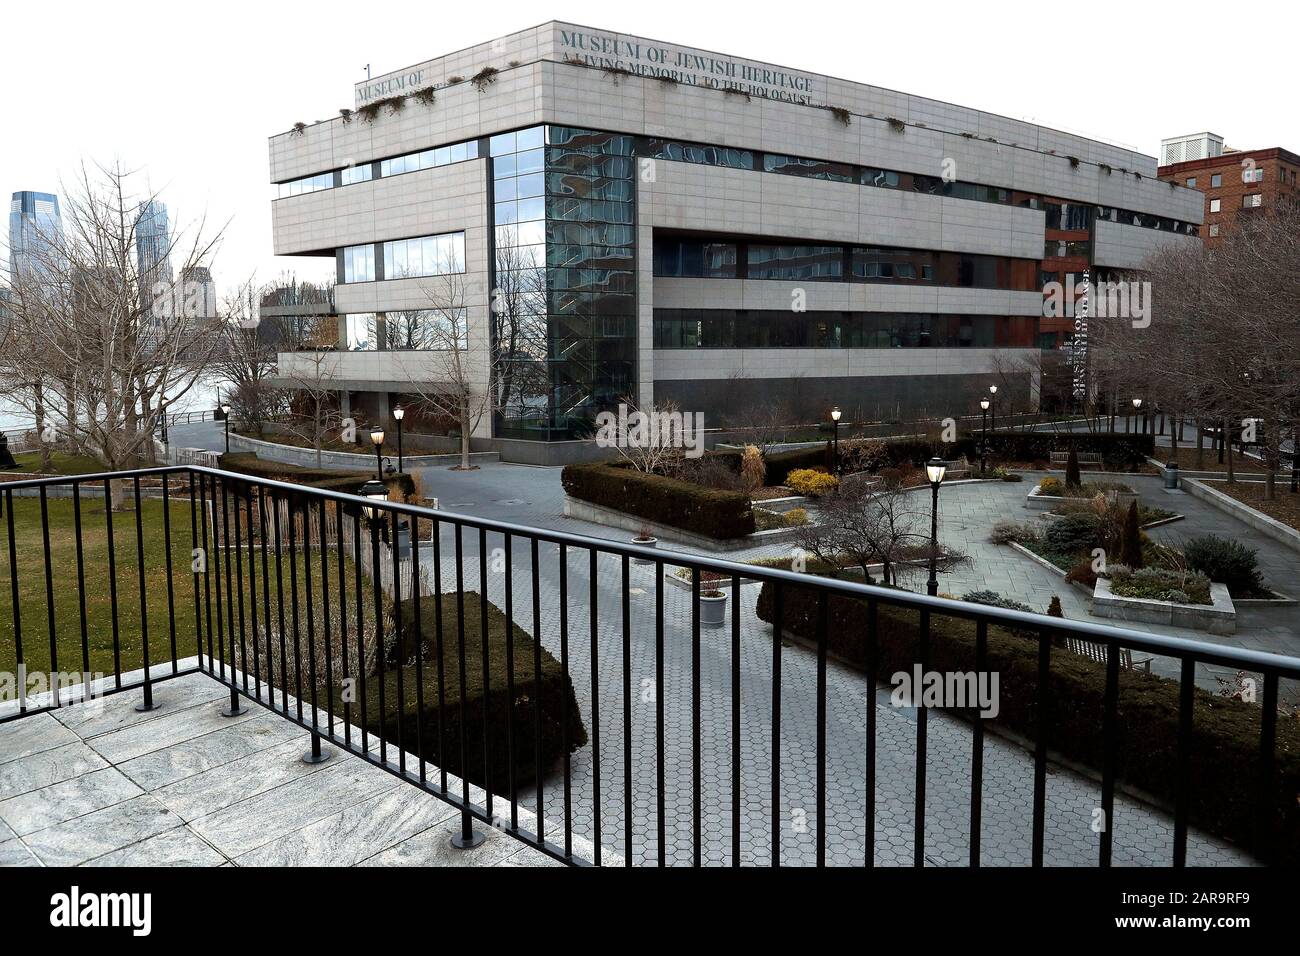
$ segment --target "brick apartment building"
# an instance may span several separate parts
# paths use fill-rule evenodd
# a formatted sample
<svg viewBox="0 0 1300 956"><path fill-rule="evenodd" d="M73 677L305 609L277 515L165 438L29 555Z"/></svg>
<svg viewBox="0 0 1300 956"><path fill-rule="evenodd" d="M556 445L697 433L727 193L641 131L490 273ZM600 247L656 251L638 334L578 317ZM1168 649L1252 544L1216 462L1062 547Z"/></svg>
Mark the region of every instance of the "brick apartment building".
<svg viewBox="0 0 1300 956"><path fill-rule="evenodd" d="M1238 215L1248 214L1256 210L1273 208L1285 199L1300 200L1300 155L1279 147L1246 151L1223 148L1224 139L1209 132L1162 140L1159 180L1198 190L1205 195L1205 216L1201 234L1207 244L1212 245L1230 230Z"/></svg>

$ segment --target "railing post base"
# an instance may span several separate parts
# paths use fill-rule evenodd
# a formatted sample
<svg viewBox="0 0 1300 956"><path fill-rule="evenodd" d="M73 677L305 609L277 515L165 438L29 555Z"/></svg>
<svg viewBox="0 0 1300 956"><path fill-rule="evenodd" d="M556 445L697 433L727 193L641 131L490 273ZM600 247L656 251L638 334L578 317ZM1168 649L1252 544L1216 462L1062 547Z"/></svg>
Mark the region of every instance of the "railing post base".
<svg viewBox="0 0 1300 956"><path fill-rule="evenodd" d="M302 755L301 760L307 764L317 764L322 763L329 759L331 754L322 751L319 734L313 733L311 739L311 749Z"/></svg>
<svg viewBox="0 0 1300 956"><path fill-rule="evenodd" d="M467 811L462 811L461 825L460 832L450 837L450 845L454 848L460 850L470 850L482 845L486 839L486 835L474 829L472 815Z"/></svg>
<svg viewBox="0 0 1300 956"><path fill-rule="evenodd" d="M239 716L247 711L241 706L237 690L232 687L231 692L230 700L227 706L220 711L222 717L232 717Z"/></svg>

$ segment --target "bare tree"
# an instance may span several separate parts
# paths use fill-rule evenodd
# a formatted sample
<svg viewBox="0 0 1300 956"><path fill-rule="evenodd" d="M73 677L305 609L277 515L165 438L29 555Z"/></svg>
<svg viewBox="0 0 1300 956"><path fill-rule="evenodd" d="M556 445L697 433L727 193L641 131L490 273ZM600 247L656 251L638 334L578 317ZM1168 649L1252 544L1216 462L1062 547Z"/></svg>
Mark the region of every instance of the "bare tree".
<svg viewBox="0 0 1300 956"><path fill-rule="evenodd" d="M206 370L219 331L214 316L181 286L161 288L151 267L142 273L137 258L138 210L157 196L137 194L133 190L133 173L116 165L82 169L74 186L64 190L63 232L46 237L36 248L37 262L17 276L10 305L12 342L0 357L0 376L13 387L12 396L37 418L39 441L60 440L96 457L109 470L119 470L155 459L154 431L166 405L183 397ZM209 262L221 235L202 222L164 239L162 253L183 275ZM121 506L121 483L114 483L113 506Z"/></svg>
<svg viewBox="0 0 1300 956"><path fill-rule="evenodd" d="M287 395L274 382L277 366L277 331L263 324L260 314L260 303L265 293L259 289L254 279L250 278L229 292L222 303L220 319L221 343L214 356L212 365L216 378L224 383L227 402L234 417L251 426L260 434L265 422L287 409Z"/></svg>
<svg viewBox="0 0 1300 956"><path fill-rule="evenodd" d="M429 308L405 312L389 312L386 319L388 346L399 357L396 362L408 383L406 387L417 397L416 406L422 414L455 420L460 432L460 470L471 470L471 438L489 407L492 393L473 366L471 349L465 277L454 262L445 262L441 274L424 287Z"/></svg>

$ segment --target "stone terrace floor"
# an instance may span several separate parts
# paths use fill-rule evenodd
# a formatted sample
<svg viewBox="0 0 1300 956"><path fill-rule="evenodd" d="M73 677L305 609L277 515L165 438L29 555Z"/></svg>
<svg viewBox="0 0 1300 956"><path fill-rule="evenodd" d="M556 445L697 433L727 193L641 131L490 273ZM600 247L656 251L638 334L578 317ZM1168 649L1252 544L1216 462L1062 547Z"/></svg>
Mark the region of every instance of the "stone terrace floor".
<svg viewBox="0 0 1300 956"><path fill-rule="evenodd" d="M447 842L460 823L453 807L357 757L324 745L334 755L322 764L308 765L299 758L309 749L309 734L284 718L246 701L244 715L225 719L219 712L228 691L206 675L191 674L157 684L154 697L165 706L147 715L135 712L140 692L127 692L0 725L0 866L144 865L247 866L386 865L509 866L558 865L554 860L499 831L479 825L489 839L473 851L455 851Z"/></svg>

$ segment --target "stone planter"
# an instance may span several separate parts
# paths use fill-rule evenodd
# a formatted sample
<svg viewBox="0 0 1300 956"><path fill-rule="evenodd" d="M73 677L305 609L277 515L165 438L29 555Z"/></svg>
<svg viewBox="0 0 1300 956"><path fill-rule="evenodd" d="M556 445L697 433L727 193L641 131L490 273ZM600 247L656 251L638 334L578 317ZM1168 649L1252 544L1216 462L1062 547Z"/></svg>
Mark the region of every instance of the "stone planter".
<svg viewBox="0 0 1300 956"><path fill-rule="evenodd" d="M701 627L721 628L725 623L728 598L726 592L720 592L715 596L710 596L708 592L702 591L698 600Z"/></svg>
<svg viewBox="0 0 1300 956"><path fill-rule="evenodd" d="M630 540L632 544L640 547L653 549L657 547L658 539L654 537L645 538L635 537ZM633 558L633 563L639 565L648 565L653 563L652 559L644 558Z"/></svg>
<svg viewBox="0 0 1300 956"><path fill-rule="evenodd" d="M1093 595L1091 615L1109 619L1182 627L1215 634L1232 634L1236 632L1235 607L1225 584L1211 583L1211 605L1184 604L1114 595L1109 578L1098 578Z"/></svg>
<svg viewBox="0 0 1300 956"><path fill-rule="evenodd" d="M1073 499L1068 496L1057 495L1053 496L1041 494L1041 484L1036 484L1027 495L1025 507L1030 510L1051 511L1064 502L1071 500L1088 500L1083 498ZM1140 500L1140 494L1136 492L1121 492L1114 491L1106 493L1107 498L1113 500L1126 510L1130 503Z"/></svg>

